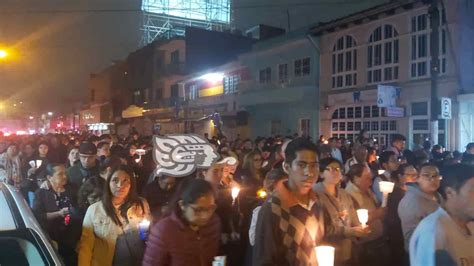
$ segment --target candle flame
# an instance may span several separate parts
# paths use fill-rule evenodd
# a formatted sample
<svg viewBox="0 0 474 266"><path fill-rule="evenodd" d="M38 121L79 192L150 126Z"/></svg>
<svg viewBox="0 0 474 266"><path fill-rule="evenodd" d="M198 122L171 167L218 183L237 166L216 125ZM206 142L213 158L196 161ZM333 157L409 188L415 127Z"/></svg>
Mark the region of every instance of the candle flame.
<svg viewBox="0 0 474 266"><path fill-rule="evenodd" d="M238 196L240 191L240 188L238 187L233 187L231 191L231 194L234 201Z"/></svg>
<svg viewBox="0 0 474 266"><path fill-rule="evenodd" d="M261 189L257 191L257 194L258 198L265 199L268 195L268 193L263 189Z"/></svg>

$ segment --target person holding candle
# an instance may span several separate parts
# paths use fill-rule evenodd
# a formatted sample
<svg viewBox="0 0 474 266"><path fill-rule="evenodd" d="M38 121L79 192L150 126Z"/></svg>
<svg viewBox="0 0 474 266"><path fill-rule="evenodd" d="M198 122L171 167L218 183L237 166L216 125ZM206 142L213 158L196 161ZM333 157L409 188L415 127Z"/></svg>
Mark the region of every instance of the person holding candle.
<svg viewBox="0 0 474 266"><path fill-rule="evenodd" d="M391 252L391 256L390 265L397 266L408 265L408 256L404 249L404 240L401 225L401 221L398 212L398 207L401 200L406 192L408 185L416 182L417 172L416 168L409 164L402 164L394 173L393 171L391 180L395 182L395 186L393 192L388 195L387 208L387 214L384 220L384 233L387 238Z"/></svg>
<svg viewBox="0 0 474 266"><path fill-rule="evenodd" d="M176 190L176 185L177 181L175 177L166 175L162 175L160 176L155 176L152 182L146 185L143 191L143 195L147 200L150 206L151 212L153 216L153 221L158 221L162 214L166 212L169 207L169 204Z"/></svg>
<svg viewBox="0 0 474 266"><path fill-rule="evenodd" d="M355 207L357 209L364 209L368 210L368 222L367 224L370 228L370 232L367 237L364 238L357 241L357 249L359 250L360 264L363 265L384 265L388 263L389 254L389 250L383 234L383 224L382 222L386 213L386 208L377 207L380 205L371 189L372 181L372 175L368 166L364 164L358 164L351 166L347 174L349 181L345 189L353 198Z"/></svg>
<svg viewBox="0 0 474 266"><path fill-rule="evenodd" d="M472 166L458 164L445 168L444 178L441 182L441 186L440 190L445 202L435 211L422 220L415 230L410 241L410 259L411 265L422 265L426 266L445 265L474 265L473 249L474 245L474 170Z"/></svg>
<svg viewBox="0 0 474 266"><path fill-rule="evenodd" d="M379 183L382 181L392 181L391 178L391 173L397 170L399 166L398 158L397 158L396 154L392 151L385 151L380 154L379 160L379 164L384 171L380 174L375 177L373 183L372 188L379 202L383 202L383 197L384 197L383 193L380 189L380 187Z"/></svg>
<svg viewBox="0 0 474 266"><path fill-rule="evenodd" d="M321 243L324 233L324 224L323 213L320 205L317 201L317 195L311 190L319 175L319 163L316 145L305 138L297 138L290 142L285 151L285 157L284 168L289 177L287 181L281 182L267 202L263 204L259 212L255 235L255 242L253 258L253 265L316 265L316 254L314 248Z"/></svg>
<svg viewBox="0 0 474 266"><path fill-rule="evenodd" d="M56 241L58 245L58 250L67 265L77 265L77 255L75 251L76 244L79 239L81 230L81 216L78 215L76 198L77 188L72 184L67 184L66 170L63 164L49 164L45 167L47 172L48 188L41 188L36 191L32 209L42 228L47 231L52 240Z"/></svg>
<svg viewBox="0 0 474 266"><path fill-rule="evenodd" d="M399 203L398 212L401 222L405 243L405 250L408 251L410 238L415 229L423 218L435 211L440 205L442 199L438 191L442 177L440 174L439 170L434 164L426 164L421 167L416 180L416 184L409 185L406 193Z"/></svg>
<svg viewBox="0 0 474 266"><path fill-rule="evenodd" d="M135 180L131 169L126 166L120 165L113 168L107 178L103 194L102 200L91 205L87 210L83 223L82 235L78 246L79 252L79 265L122 265L140 265L144 249L144 244L139 235L139 223L145 220L151 220L150 212L148 204L145 199L138 197L136 190Z"/></svg>
<svg viewBox="0 0 474 266"><path fill-rule="evenodd" d="M173 208L169 213L156 224L152 226L148 240L143 262L144 266L152 265L169 266L186 266L211 265L214 258L218 253L221 228L219 217L214 213L216 208L214 187L208 182L201 179L187 179L182 181L177 191L177 198L172 204Z"/></svg>
<svg viewBox="0 0 474 266"><path fill-rule="evenodd" d="M320 161L320 174L322 181L317 183L314 187L314 190L318 196L321 204L326 212L325 223L326 232L324 239L332 246L336 248L335 265L350 265L354 262L351 261L352 247L352 242L351 238L364 237L368 235L369 231L368 227L362 228L359 222L352 198L346 191L340 188L340 184L342 180L342 165L336 158L327 158Z"/></svg>
<svg viewBox="0 0 474 266"><path fill-rule="evenodd" d="M34 198L34 193L41 185L46 179L47 174L46 167L49 163L48 155L49 149L49 143L44 141L39 143L37 153L35 157L27 164L25 169L23 170L25 174L25 179L28 181L25 188L29 191L28 196L31 205Z"/></svg>

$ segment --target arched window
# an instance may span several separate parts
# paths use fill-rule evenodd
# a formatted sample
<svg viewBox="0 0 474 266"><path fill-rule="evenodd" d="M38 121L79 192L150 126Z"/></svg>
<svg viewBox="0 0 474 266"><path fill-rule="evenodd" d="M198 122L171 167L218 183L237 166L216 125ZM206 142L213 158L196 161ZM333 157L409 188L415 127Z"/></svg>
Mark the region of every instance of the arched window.
<svg viewBox="0 0 474 266"><path fill-rule="evenodd" d="M378 83L398 80L399 72L399 43L397 30L392 25L384 25L375 29L369 39L368 52L368 83Z"/></svg>
<svg viewBox="0 0 474 266"><path fill-rule="evenodd" d="M350 36L344 36L339 38L333 48L332 59L332 88L336 88L351 87L357 85L357 52L356 43L354 39Z"/></svg>

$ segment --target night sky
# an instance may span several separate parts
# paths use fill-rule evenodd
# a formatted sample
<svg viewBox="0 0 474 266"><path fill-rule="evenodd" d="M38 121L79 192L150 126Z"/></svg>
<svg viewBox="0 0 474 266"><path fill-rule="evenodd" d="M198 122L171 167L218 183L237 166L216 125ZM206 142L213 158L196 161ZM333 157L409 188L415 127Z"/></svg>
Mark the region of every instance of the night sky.
<svg viewBox="0 0 474 266"><path fill-rule="evenodd" d="M140 29L140 0L1 0L0 5L0 45L14 46L17 55L9 61L0 65L0 100L24 101L30 107L39 111L54 110L71 111L71 104L85 99L88 78L90 73L97 72L111 64L113 60L125 58L129 52L136 50L139 46L141 37ZM379 0L235 0L233 26L244 30L259 23L288 28L288 12L290 16L290 28L295 29L310 23L329 20L337 15L345 15L378 3L387 2ZM93 10L108 10L105 12L93 12Z"/></svg>

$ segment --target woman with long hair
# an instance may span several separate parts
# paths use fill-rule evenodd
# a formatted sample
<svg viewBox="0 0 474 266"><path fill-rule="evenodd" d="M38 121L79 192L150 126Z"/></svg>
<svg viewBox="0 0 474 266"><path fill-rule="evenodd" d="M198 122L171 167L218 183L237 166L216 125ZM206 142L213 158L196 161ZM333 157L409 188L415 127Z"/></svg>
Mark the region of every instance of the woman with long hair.
<svg viewBox="0 0 474 266"><path fill-rule="evenodd" d="M263 159L259 151L255 150L244 156L242 168L240 174L240 180L242 181L243 185L250 189L254 189L256 191L263 186L264 174L263 176L262 165Z"/></svg>
<svg viewBox="0 0 474 266"><path fill-rule="evenodd" d="M207 181L200 179L189 179L183 181L177 191L177 196L173 202L173 208L168 215L152 227L146 249L143 261L143 265L155 265L166 266L171 265L176 266L211 265L214 257L218 254L220 234L221 228L219 219L215 213L216 206L215 199L215 193L212 185Z"/></svg>
<svg viewBox="0 0 474 266"><path fill-rule="evenodd" d="M327 214L325 221L325 227L329 229L325 234L325 238L330 244L336 248L335 265L351 265L352 243L352 238L363 237L368 234L368 228L365 229L360 226L355 208L351 196L344 190L340 188L342 177L342 166L341 162L334 158L325 158L320 161L320 173L322 181L318 183L314 186L314 190L318 196L321 204L325 210Z"/></svg>
<svg viewBox="0 0 474 266"><path fill-rule="evenodd" d="M88 208L84 219L81 239L79 245L79 265L140 265L144 248L144 243L140 240L139 233L139 223L145 220L151 221L150 211L148 204L145 200L139 197L136 191L136 186L132 171L126 166L120 165L114 167L107 178L104 188L102 200L93 204Z"/></svg>

